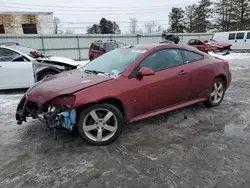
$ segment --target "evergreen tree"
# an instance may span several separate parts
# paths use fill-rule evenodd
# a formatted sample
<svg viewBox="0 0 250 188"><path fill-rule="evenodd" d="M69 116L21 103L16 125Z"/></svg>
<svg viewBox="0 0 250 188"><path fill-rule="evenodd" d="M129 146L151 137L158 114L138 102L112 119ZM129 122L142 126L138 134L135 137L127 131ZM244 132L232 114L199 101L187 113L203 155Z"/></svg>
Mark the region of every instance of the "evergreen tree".
<svg viewBox="0 0 250 188"><path fill-rule="evenodd" d="M113 22L109 20L107 20L104 18L101 19L99 24L95 24L88 28L87 31L88 34L100 34L98 33L105 34L120 34L121 32L121 31L118 24L115 21Z"/></svg>
<svg viewBox="0 0 250 188"><path fill-rule="evenodd" d="M195 25L194 31L197 32L205 32L209 30L211 26L211 21L210 21L212 10L211 6L212 4L211 0L202 0L198 2L198 6L196 8L195 13L195 17L194 21Z"/></svg>
<svg viewBox="0 0 250 188"><path fill-rule="evenodd" d="M184 25L184 10L181 8L179 8L173 7L172 10L169 15L169 23L170 21L169 25L170 25L169 31L173 33L183 33L184 31L185 26Z"/></svg>
<svg viewBox="0 0 250 188"><path fill-rule="evenodd" d="M101 33L100 28L98 24L94 24L93 26L88 28L87 30L87 34L97 34Z"/></svg>
<svg viewBox="0 0 250 188"><path fill-rule="evenodd" d="M196 14L195 16L197 5L193 4L191 5L189 5L185 7L185 20L186 28L185 28L187 32L191 33L195 31L195 20Z"/></svg>

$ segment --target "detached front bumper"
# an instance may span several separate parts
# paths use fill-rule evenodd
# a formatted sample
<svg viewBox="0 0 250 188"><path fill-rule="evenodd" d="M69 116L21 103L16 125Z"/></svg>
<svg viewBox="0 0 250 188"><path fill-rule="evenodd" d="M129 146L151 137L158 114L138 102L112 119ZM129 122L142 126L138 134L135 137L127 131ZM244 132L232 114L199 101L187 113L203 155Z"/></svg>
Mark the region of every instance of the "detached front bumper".
<svg viewBox="0 0 250 188"><path fill-rule="evenodd" d="M39 104L34 102L27 99L26 95L24 95L20 102L19 102L16 113L16 120L18 125L20 125L24 122L26 122L28 117L32 117L34 119L38 119L42 122L46 124L48 128L61 128L61 127L72 130L73 128L76 123L76 111L74 108L73 110L65 106L61 105L43 104Z"/></svg>

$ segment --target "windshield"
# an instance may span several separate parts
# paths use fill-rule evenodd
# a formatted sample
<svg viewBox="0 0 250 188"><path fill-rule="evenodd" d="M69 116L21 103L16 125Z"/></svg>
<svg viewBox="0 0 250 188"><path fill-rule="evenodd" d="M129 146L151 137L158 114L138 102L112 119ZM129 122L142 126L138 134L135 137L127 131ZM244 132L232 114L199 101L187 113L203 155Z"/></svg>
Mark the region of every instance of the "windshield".
<svg viewBox="0 0 250 188"><path fill-rule="evenodd" d="M85 71L94 71L98 73L105 73L111 75L119 75L130 65L140 56L145 52L145 50L137 49L122 49L120 48L113 51L107 53L101 56L87 64L84 68Z"/></svg>
<svg viewBox="0 0 250 188"><path fill-rule="evenodd" d="M28 55L32 57L30 53L32 51L38 51L24 46L16 45L15 46L11 46L11 48L20 52L24 54Z"/></svg>

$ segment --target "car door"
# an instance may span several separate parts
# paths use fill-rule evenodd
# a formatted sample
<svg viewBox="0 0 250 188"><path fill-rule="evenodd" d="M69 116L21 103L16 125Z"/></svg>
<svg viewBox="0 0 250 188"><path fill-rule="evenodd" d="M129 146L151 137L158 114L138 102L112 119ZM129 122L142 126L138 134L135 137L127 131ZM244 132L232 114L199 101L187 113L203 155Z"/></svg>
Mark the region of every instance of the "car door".
<svg viewBox="0 0 250 188"><path fill-rule="evenodd" d="M0 89L6 89L23 88L27 88L34 84L34 76L32 62L30 62L19 54L11 50L3 48L0 48Z"/></svg>
<svg viewBox="0 0 250 188"><path fill-rule="evenodd" d="M153 53L146 58L142 61L137 69L138 70L143 67L149 68L155 71L155 75L143 77L141 80L134 80L134 82L139 82L141 86L137 92L135 110L135 116L155 111L181 103L185 102L189 99L189 95L190 75L188 71L185 66L183 58L180 50L176 49L164 49ZM138 86L138 83L134 84Z"/></svg>
<svg viewBox="0 0 250 188"><path fill-rule="evenodd" d="M198 53L191 51L186 50L182 50L184 55L185 60L187 64L186 65L191 77L191 83L189 87L190 89L190 100L193 100L206 97L206 93L208 89L211 85L211 78L213 73L214 72L210 70L209 66L207 66L207 62L204 61L204 56Z"/></svg>

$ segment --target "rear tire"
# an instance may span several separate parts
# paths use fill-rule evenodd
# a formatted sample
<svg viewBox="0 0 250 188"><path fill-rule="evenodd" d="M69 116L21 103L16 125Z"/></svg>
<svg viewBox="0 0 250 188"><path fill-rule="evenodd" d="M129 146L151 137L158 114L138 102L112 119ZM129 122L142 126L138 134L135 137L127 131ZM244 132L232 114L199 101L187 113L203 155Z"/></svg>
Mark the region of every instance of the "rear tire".
<svg viewBox="0 0 250 188"><path fill-rule="evenodd" d="M119 109L112 105L107 103L104 103L100 104L96 104L89 107L85 109L80 113L78 122L77 123L77 129L79 133L83 140L87 142L89 144L98 146L107 145L118 139L122 131L124 124L124 119L122 114Z"/></svg>
<svg viewBox="0 0 250 188"><path fill-rule="evenodd" d="M226 89L224 80L220 78L216 78L213 83L210 89L210 92L208 100L205 103L205 105L209 107L214 107L220 105L220 104L223 100L224 99L225 89Z"/></svg>
<svg viewBox="0 0 250 188"><path fill-rule="evenodd" d="M89 58L90 62L91 61L95 59L92 57Z"/></svg>

